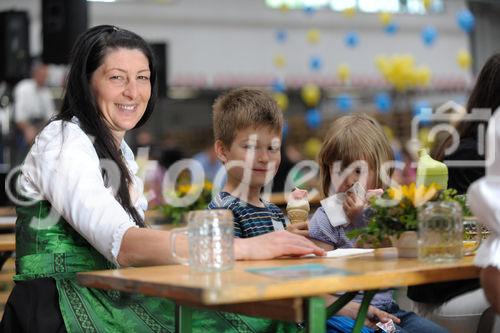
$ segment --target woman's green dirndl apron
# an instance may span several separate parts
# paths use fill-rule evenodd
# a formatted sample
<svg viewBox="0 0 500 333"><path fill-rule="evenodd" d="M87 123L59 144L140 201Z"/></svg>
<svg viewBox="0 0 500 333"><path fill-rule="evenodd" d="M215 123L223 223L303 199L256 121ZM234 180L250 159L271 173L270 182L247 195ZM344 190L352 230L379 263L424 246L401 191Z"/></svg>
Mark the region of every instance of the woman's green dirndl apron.
<svg viewBox="0 0 500 333"><path fill-rule="evenodd" d="M117 268L102 256L57 213L51 213L51 204L46 201L41 201L29 206L18 206L16 226L16 269L15 282L49 277L55 280L59 296L59 305L66 328L69 333L76 332L174 332L174 304L171 300L120 292L112 290L107 291L80 286L76 280L76 272L110 269ZM193 332L211 333L235 332L295 332L300 331L294 323L280 322L222 312L203 310L194 310L193 315Z"/></svg>

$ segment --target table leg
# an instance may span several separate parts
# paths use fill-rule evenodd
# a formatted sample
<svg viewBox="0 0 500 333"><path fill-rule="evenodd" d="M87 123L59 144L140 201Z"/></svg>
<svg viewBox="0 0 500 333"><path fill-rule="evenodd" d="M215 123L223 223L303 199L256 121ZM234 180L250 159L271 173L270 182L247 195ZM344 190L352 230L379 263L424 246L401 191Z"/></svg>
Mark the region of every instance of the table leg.
<svg viewBox="0 0 500 333"><path fill-rule="evenodd" d="M187 306L176 304L175 309L175 332L178 333L191 333L192 331L192 325L191 327L192 319L192 309Z"/></svg>
<svg viewBox="0 0 500 333"><path fill-rule="evenodd" d="M364 297L359 309L354 328L353 329L353 333L360 333L364 325L364 323L368 309L368 308L373 297L377 292L377 290L370 290L364 292Z"/></svg>
<svg viewBox="0 0 500 333"><path fill-rule="evenodd" d="M326 333L326 315L325 302L322 297L309 297L308 300L307 328L307 333Z"/></svg>
<svg viewBox="0 0 500 333"><path fill-rule="evenodd" d="M357 292L349 292L345 293L341 296L332 304L327 308L327 319L329 318L338 312L358 294Z"/></svg>

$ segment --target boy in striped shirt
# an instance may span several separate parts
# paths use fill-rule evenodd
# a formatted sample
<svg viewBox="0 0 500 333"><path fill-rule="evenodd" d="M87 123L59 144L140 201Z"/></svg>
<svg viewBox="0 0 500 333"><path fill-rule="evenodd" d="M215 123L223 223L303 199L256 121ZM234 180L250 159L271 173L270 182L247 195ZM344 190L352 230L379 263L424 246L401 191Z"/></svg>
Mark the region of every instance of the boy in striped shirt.
<svg viewBox="0 0 500 333"><path fill-rule="evenodd" d="M209 205L209 209L223 208L232 210L234 217L234 236L243 238L256 236L270 232L286 229L285 219L281 210L275 205L260 198L262 188L273 179L281 160L281 155L280 151L283 120L282 114L273 98L262 90L241 88L232 90L217 98L213 106L213 123L215 142L215 152L227 171L227 181L221 192L213 198Z"/></svg>

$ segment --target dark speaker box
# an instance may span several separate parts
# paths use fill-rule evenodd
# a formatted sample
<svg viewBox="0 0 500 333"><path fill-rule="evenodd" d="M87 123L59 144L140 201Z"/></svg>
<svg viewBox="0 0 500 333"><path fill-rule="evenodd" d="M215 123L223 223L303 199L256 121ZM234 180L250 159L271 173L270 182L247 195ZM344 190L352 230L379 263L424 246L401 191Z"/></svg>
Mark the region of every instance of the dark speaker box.
<svg viewBox="0 0 500 333"><path fill-rule="evenodd" d="M167 94L168 87L167 82L168 84L168 45L165 43L149 43L152 49L157 63L158 75L157 79L158 83L158 96L161 98L165 98Z"/></svg>
<svg viewBox="0 0 500 333"><path fill-rule="evenodd" d="M30 76L30 61L29 38L29 19L27 13L22 11L7 11L0 13L0 81L6 81L13 84L22 79Z"/></svg>
<svg viewBox="0 0 500 333"><path fill-rule="evenodd" d="M77 37L87 29L87 0L42 0L42 22L43 44L43 60L45 63L60 64L67 64L69 61L71 49Z"/></svg>

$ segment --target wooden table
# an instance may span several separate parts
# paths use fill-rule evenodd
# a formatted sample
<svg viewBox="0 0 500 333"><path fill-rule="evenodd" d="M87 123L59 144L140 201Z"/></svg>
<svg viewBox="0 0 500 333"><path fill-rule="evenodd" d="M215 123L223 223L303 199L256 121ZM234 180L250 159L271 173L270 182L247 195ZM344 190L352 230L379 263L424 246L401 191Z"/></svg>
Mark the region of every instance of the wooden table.
<svg viewBox="0 0 500 333"><path fill-rule="evenodd" d="M361 307L356 326L355 332L361 329L369 303L375 291L379 289L479 277L479 269L473 265L473 257L466 257L456 263L432 264L421 262L416 259L381 258L370 255L345 258L320 258L280 259L265 261L241 261L236 263L234 269L219 273L199 273L191 272L188 267L177 265L124 269L96 272L78 273L78 280L83 285L96 288L119 290L129 292L170 298L180 304L176 319L179 331L190 332L190 307L206 307L282 320L301 321L306 318L309 332L324 332L326 317L337 311L353 297L356 293L348 293L337 302L330 311L325 308L324 301L319 295L344 291L349 292L365 291L365 299ZM279 267L305 264L318 264L352 273L348 275L325 275L293 279L274 278L249 272L251 268Z"/></svg>
<svg viewBox="0 0 500 333"><path fill-rule="evenodd" d="M13 234L0 234L0 252L9 252L15 251L15 234L11 233Z"/></svg>
<svg viewBox="0 0 500 333"><path fill-rule="evenodd" d="M0 207L0 230L14 230L15 227L16 215L15 207L10 206L6 206L4 207Z"/></svg>
<svg viewBox="0 0 500 333"><path fill-rule="evenodd" d="M15 250L16 245L15 240L15 235L14 233L11 233L7 234L0 234L0 270L1 270L6 261L10 258L12 254Z"/></svg>

